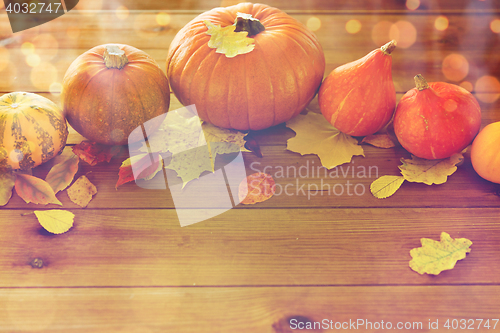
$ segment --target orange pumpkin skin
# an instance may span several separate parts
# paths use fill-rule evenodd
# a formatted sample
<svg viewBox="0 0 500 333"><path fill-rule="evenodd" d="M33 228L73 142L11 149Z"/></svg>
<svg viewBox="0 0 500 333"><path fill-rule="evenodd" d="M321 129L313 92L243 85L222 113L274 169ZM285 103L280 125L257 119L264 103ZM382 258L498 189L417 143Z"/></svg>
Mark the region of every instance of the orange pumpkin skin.
<svg viewBox="0 0 500 333"><path fill-rule="evenodd" d="M479 131L481 123L481 114L480 107L476 99L466 90L456 85L443 82L428 83L428 87L421 90L415 88L407 92L400 100L394 118L394 130L397 137L402 146L415 156L426 159L440 159L447 158L461 151L470 144Z"/></svg>
<svg viewBox="0 0 500 333"><path fill-rule="evenodd" d="M0 169L15 169L28 170L46 162L60 153L65 146L68 134L67 123L59 107L54 103L46 98L32 93L20 92L14 92L0 97Z"/></svg>
<svg viewBox="0 0 500 333"><path fill-rule="evenodd" d="M261 4L242 3L228 8L216 8L200 15L187 24L176 36L171 44L166 63L167 73L173 92L183 105L195 104L200 118L216 126L241 130L261 130L285 122L300 113L314 97L323 78L325 66L325 57L316 36L301 23L278 9ZM207 35L207 27L203 21L208 19L212 24L224 27L233 25L238 12L252 15L264 25L265 30L253 36L255 47L251 52L228 58L207 45L211 36Z"/></svg>
<svg viewBox="0 0 500 333"><path fill-rule="evenodd" d="M392 56L379 49L371 52L362 58L334 69L326 78L322 84L318 95L318 99L321 112L330 123L341 132L354 136L364 136L372 134L383 128L391 119L396 106L396 95L392 77Z"/></svg>
<svg viewBox="0 0 500 333"><path fill-rule="evenodd" d="M62 99L67 120L74 129L89 140L108 145L122 145L128 143L130 132L147 121L168 111L170 100L170 93L168 80L153 58L142 51L130 46L121 44L109 44L97 46L79 56L69 67L63 80L63 90ZM107 46L114 45L125 52L128 62L123 68L108 68L105 63L104 57ZM149 122L150 128L146 128L148 134L154 130L153 125L161 125ZM130 138L130 142L138 141L142 138Z"/></svg>
<svg viewBox="0 0 500 333"><path fill-rule="evenodd" d="M474 140L471 151L471 158L472 164L476 172L483 178L492 182L500 184L500 122L496 122L486 126L477 136Z"/></svg>

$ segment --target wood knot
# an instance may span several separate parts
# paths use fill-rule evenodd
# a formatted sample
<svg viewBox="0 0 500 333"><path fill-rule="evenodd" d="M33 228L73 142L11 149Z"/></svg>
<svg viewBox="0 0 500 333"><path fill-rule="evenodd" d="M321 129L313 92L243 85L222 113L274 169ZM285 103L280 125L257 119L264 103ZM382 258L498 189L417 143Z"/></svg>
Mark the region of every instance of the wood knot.
<svg viewBox="0 0 500 333"><path fill-rule="evenodd" d="M40 269L44 267L43 266L44 264L42 259L40 258L34 258L30 263L30 266L31 264L32 268L36 268Z"/></svg>

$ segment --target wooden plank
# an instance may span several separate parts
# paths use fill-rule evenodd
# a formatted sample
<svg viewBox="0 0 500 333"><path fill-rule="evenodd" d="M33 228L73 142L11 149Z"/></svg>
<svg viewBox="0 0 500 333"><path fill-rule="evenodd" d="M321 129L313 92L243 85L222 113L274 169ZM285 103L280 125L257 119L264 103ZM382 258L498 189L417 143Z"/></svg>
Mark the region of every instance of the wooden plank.
<svg viewBox="0 0 500 333"><path fill-rule="evenodd" d="M246 332L283 333L298 330L299 322L305 325L324 321L328 324L322 328L318 323L315 330L303 330L309 332L330 332L335 330L335 323L368 333L386 331L389 324L396 332L398 323L411 332L426 331L441 332L460 331L452 329L452 325L474 328L474 332L491 332L497 322L500 303L500 286L387 286L383 287L308 287L286 288L266 287L258 288L99 288L70 289L66 288L48 289L0 289L0 332L57 332L94 333L135 332L139 333L180 332L184 333L213 332L221 333ZM484 327L487 318L490 328ZM429 330L430 321L435 329ZM382 320L385 330L381 330ZM450 328L445 327L447 320Z"/></svg>
<svg viewBox="0 0 500 333"><path fill-rule="evenodd" d="M75 224L69 232L61 235L51 235L43 230L29 210L0 210L0 253L0 287L142 286L242 286L355 285L500 284L500 266L495 264L500 256L500 208L456 209L264 209L251 209L234 209L203 222L180 228L175 210L149 210L69 209L75 213ZM420 247L420 237L438 239L443 230L455 238L465 237L473 241L472 252L451 271L446 271L437 276L422 276L408 268L410 249ZM38 257L44 263L42 268L32 268L30 262Z"/></svg>
<svg viewBox="0 0 500 333"><path fill-rule="evenodd" d="M291 1L281 0L268 0L265 4L285 10L310 11L393 11L402 11L411 13L406 6L406 1L390 0L379 1L361 0L338 0L334 1L326 0L315 0L305 1L295 0ZM197 10L202 11L209 10L216 7L233 5L245 1L241 0L219 0L197 1L191 0L160 2L153 0L146 0L139 2L128 0L116 1L89 0L79 3L75 9L86 10L91 9L95 10L102 9L114 9L121 5L130 9L151 10ZM482 11L498 9L500 8L499 4L494 1L476 1L458 0L454 1L446 0L421 0L417 12L441 11Z"/></svg>
<svg viewBox="0 0 500 333"><path fill-rule="evenodd" d="M393 56L393 75L398 92L404 92L413 87L413 77L419 73L423 74L431 81L448 81L442 72L442 64L445 57L453 53L458 53L465 57L469 67L468 73L463 79L473 83L483 75L500 76L500 69L497 65L500 52L499 44L495 42L498 36L489 29L489 22L497 16L491 15L449 16L450 27L442 33L434 28L434 17L424 16L381 15L354 17L360 20L363 29L358 33L353 35L346 32L345 25L349 17L342 15L315 15L322 21L322 27L316 33L324 49L327 63L325 74L342 64L358 59L377 47L377 43L372 41L372 32L376 25L382 21L395 23L403 20L413 25L417 32L416 43L409 48L397 48ZM183 14L173 15L170 25L163 28L155 22L155 13L147 12L133 12L127 20L122 21L114 19L114 13L104 12L91 16L86 16L77 14L64 16L40 27L17 34L4 42L10 65L2 67L0 74L4 78L0 84L0 91L48 91L51 82L61 82L65 71L77 56L94 46L99 44L124 41L143 50L152 56L164 71L169 44L178 30L191 19L194 15ZM23 42L31 42L35 43L42 68L52 74L37 78L30 67L24 64L25 55L21 53L20 47ZM51 34L56 42L44 45L37 42L35 37L40 33ZM311 15L294 15L305 24ZM389 41L390 37L386 32L387 37L377 37L377 40ZM32 74L39 83L32 83ZM3 25L9 23L4 18ZM451 82L460 84L461 80Z"/></svg>

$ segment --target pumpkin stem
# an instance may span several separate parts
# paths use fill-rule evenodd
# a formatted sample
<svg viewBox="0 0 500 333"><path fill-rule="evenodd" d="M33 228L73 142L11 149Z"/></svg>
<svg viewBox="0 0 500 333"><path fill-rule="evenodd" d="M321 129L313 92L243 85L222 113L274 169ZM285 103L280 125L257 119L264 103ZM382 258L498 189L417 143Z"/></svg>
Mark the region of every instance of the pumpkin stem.
<svg viewBox="0 0 500 333"><path fill-rule="evenodd" d="M429 86L426 80L425 79L421 74L417 74L414 78L416 86L416 88L420 91L424 90L429 88Z"/></svg>
<svg viewBox="0 0 500 333"><path fill-rule="evenodd" d="M238 11L234 26L236 26L235 32L239 32L244 31L248 32L247 37L254 36L261 32L265 30L264 26L257 18L253 18L251 14L239 13Z"/></svg>
<svg viewBox="0 0 500 333"><path fill-rule="evenodd" d="M391 41L387 43L381 47L381 51L386 55L391 55L392 51L396 48L397 43L395 40L391 40Z"/></svg>
<svg viewBox="0 0 500 333"><path fill-rule="evenodd" d="M106 45L105 50L103 54L105 65L108 69L114 68L121 69L128 63L128 59L125 54L125 51L121 50L118 45L109 44L111 45Z"/></svg>

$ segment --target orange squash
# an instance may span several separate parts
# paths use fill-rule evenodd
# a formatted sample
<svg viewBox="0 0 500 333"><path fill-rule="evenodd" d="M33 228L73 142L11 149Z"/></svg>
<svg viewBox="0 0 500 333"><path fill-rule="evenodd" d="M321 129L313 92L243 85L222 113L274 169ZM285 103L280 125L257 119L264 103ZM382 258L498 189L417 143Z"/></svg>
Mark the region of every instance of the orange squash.
<svg viewBox="0 0 500 333"><path fill-rule="evenodd" d="M32 93L20 92L14 92L0 96L0 169L15 169L28 170L46 162L60 153L65 146L68 134L67 124L61 110L56 104L44 97Z"/></svg>
<svg viewBox="0 0 500 333"><path fill-rule="evenodd" d="M471 150L471 158L472 164L476 172L483 178L492 182L500 184L500 122L496 122L486 126L475 138Z"/></svg>
<svg viewBox="0 0 500 333"><path fill-rule="evenodd" d="M173 91L183 105L195 104L200 118L217 126L242 130L257 130L267 128L285 122L300 113L314 97L323 78L325 66L325 58L321 47L315 35L300 22L277 9L261 4L243 3L226 8L216 8L198 16L181 29L171 43L166 63L168 77ZM208 46L211 36L207 34L208 28L204 21L208 21L215 26L226 27L237 24L237 31L248 31L247 37L253 38L255 47L251 52L229 57ZM238 13L251 14L251 18L238 18Z"/></svg>
<svg viewBox="0 0 500 333"><path fill-rule="evenodd" d="M320 88L318 99L321 112L330 123L341 132L354 136L364 136L372 134L383 128L391 120L396 104L396 97L394 85L392 79L392 52L396 46L396 42L392 41L373 51L362 58L334 69L326 78Z"/></svg>
<svg viewBox="0 0 500 333"><path fill-rule="evenodd" d="M447 158L461 151L470 144L479 131L481 123L481 112L479 104L471 93L459 86L443 82L436 82L428 83L420 74L414 77L416 87L407 92L401 99L398 104L394 118L394 130L397 137L402 146L415 156L426 159L440 159Z"/></svg>
<svg viewBox="0 0 500 333"><path fill-rule="evenodd" d="M152 58L142 51L128 45L116 44L108 44L95 47L81 55L71 64L64 77L62 98L65 114L70 125L79 133L88 139L99 143L111 145L122 145L127 143L130 134L133 130L147 121L168 111L170 100L170 93L168 80L163 72ZM154 122L148 122L147 132L155 130L154 126L161 125ZM131 142L138 141L140 137L129 138Z"/></svg>

